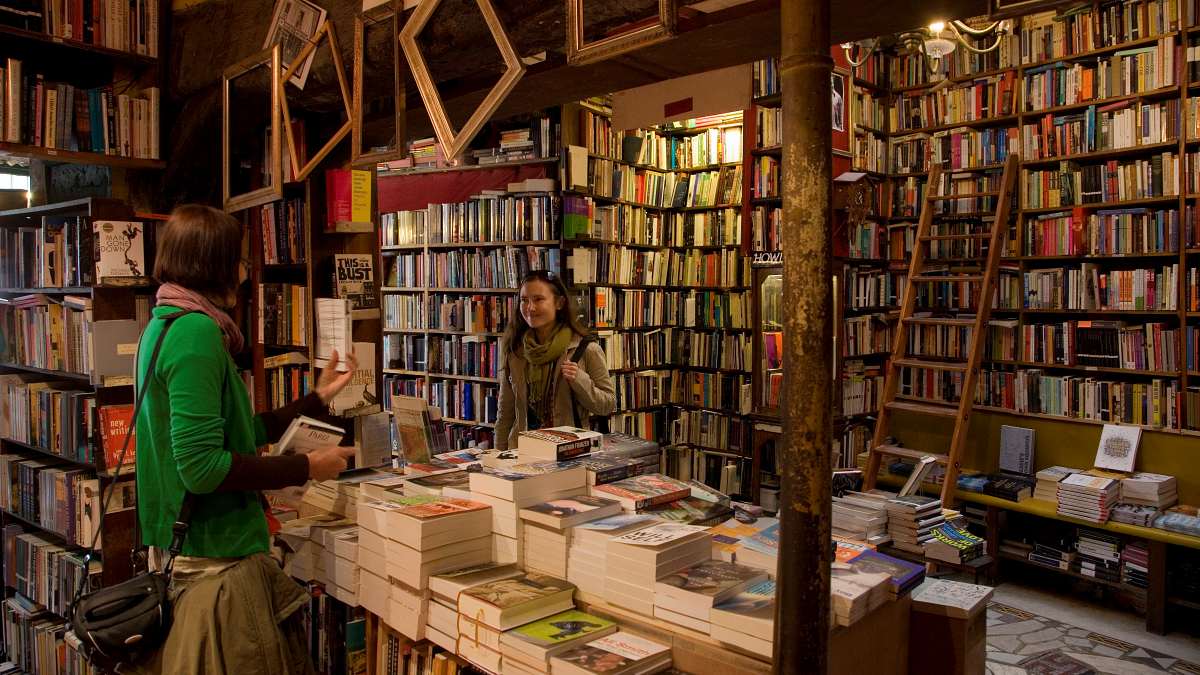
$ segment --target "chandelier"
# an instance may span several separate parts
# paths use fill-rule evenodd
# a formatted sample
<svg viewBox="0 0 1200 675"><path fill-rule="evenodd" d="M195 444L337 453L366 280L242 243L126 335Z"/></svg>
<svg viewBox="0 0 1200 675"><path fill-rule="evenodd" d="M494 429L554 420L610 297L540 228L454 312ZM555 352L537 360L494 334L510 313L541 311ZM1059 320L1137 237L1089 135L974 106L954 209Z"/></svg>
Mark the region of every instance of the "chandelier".
<svg viewBox="0 0 1200 675"><path fill-rule="evenodd" d="M981 54L992 52L999 47L1004 36L1010 32L1009 20L1000 20L983 27L973 27L959 20L948 22L937 21L926 27L879 38L874 38L841 44L851 65L857 67L866 62L876 50L895 46L901 54L919 54L925 56L926 66L930 74L937 72L942 58L954 52L958 46L974 53ZM987 46L976 46L973 41L994 38Z"/></svg>

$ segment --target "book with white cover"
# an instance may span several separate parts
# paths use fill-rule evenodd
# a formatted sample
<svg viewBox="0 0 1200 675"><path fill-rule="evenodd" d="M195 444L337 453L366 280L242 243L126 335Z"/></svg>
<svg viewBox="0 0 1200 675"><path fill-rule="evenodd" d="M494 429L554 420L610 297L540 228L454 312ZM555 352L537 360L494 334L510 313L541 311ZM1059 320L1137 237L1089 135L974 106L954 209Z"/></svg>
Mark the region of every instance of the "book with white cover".
<svg viewBox="0 0 1200 675"><path fill-rule="evenodd" d="M1098 446L1094 463L1094 467L1122 472L1134 472L1142 428L1138 426L1129 426L1110 424L1105 424L1102 433Z"/></svg>
<svg viewBox="0 0 1200 675"><path fill-rule="evenodd" d="M969 618L985 608L994 591L990 587L941 579L927 579L911 593L913 610L959 618Z"/></svg>
<svg viewBox="0 0 1200 675"><path fill-rule="evenodd" d="M325 423L305 416L300 416L294 419L282 436L279 442L274 445L271 453L276 455L293 453L304 454L323 447L339 445L344 435L344 430L334 425Z"/></svg>
<svg viewBox="0 0 1200 675"><path fill-rule="evenodd" d="M315 318L317 338L316 342L315 365L319 368L327 367L334 350L338 351L339 357L337 369L340 373L349 371L347 356L352 348L352 302L346 299L318 298L315 301Z"/></svg>
<svg viewBox="0 0 1200 675"><path fill-rule="evenodd" d="M573 648L551 658L550 672L554 675L592 675L598 673L617 675L649 674L665 670L671 666L671 648L627 632L618 632Z"/></svg>

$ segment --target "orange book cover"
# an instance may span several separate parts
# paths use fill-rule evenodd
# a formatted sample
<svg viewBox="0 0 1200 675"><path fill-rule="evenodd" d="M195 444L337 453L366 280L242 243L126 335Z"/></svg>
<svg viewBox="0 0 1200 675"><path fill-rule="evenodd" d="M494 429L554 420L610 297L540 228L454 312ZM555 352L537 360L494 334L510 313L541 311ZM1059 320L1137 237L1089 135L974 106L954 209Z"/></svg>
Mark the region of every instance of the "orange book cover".
<svg viewBox="0 0 1200 675"><path fill-rule="evenodd" d="M401 514L422 520L490 508L484 504L461 499L447 498L432 502L412 505L403 509Z"/></svg>
<svg viewBox="0 0 1200 675"><path fill-rule="evenodd" d="M120 455L125 442L126 433L130 435L129 445L126 454L124 464L134 464L136 453L136 439L133 428L133 406L129 404L104 406L99 408L100 429L105 469L113 469L118 467Z"/></svg>

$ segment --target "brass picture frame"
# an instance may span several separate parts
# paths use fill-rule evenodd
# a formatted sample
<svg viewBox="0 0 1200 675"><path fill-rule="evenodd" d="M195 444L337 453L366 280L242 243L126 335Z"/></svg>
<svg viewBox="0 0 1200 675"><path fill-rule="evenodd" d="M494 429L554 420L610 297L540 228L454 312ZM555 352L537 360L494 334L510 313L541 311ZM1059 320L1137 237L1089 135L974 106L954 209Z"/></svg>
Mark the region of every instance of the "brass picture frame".
<svg viewBox="0 0 1200 675"><path fill-rule="evenodd" d="M354 52L354 70L352 86L352 98L353 124L351 134L352 142L351 161L353 165L360 166L404 157L406 153L406 108L405 99L406 93L405 80L402 75L399 40L400 24L400 15L403 11L402 0L389 0L390 13L377 19L371 19L360 13L355 18ZM372 25L390 24L390 42L392 49L392 73L394 104L393 113L393 135L395 147L380 151L371 152L364 149L364 122L363 117L364 75L366 67L366 35L368 23Z"/></svg>
<svg viewBox="0 0 1200 675"><path fill-rule="evenodd" d="M293 173L292 181L303 181L336 146L340 142L350 134L353 121L349 87L347 83L335 32L331 20L326 19L312 40L308 42L285 71L277 86L282 114L283 129L287 142L288 154ZM310 54L324 41L329 47L346 117L346 121L318 151L302 165L296 151L296 143L292 131L291 118L285 88L292 76L303 64Z"/></svg>
<svg viewBox="0 0 1200 675"><path fill-rule="evenodd" d="M222 193L224 209L229 212L245 209L279 199L282 195L282 172L279 129L280 109L278 84L280 80L280 49L278 45L255 54L225 69L222 76ZM231 82L256 69L269 67L270 79L269 91L270 105L269 137L267 151L267 174L270 179L270 185L239 194L232 194L230 169L232 159L230 118L231 102Z"/></svg>
<svg viewBox="0 0 1200 675"><path fill-rule="evenodd" d="M676 0L658 0L658 23L643 26L625 33L610 36L590 43L586 41L584 30L584 7L586 0L566 0L567 20L567 34L566 57L569 65L582 65L601 61L645 47L674 37L678 13Z"/></svg>
<svg viewBox="0 0 1200 675"><path fill-rule="evenodd" d="M453 160L475 136L513 89L525 72L525 67L515 50L490 0L475 0L480 10L505 64L504 73L462 127L456 131L451 124L440 96L416 41L417 37L439 5L441 0L425 0L418 5L400 33L399 40L440 145L447 160Z"/></svg>

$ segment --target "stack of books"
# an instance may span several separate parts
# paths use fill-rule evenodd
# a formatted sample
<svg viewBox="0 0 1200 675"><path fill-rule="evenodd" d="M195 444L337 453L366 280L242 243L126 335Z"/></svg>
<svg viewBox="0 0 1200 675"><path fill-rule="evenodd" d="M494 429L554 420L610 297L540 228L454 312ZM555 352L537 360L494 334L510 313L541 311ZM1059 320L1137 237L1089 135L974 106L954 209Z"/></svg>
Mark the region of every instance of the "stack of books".
<svg viewBox="0 0 1200 675"><path fill-rule="evenodd" d="M1109 517L1111 521L1151 528L1155 519L1162 513L1157 507L1134 504L1119 503L1112 507Z"/></svg>
<svg viewBox="0 0 1200 675"><path fill-rule="evenodd" d="M609 540L649 526L657 521L651 515L623 514L581 524L574 528L568 551L567 580L576 585L581 596L590 601L603 599L607 572L607 550Z"/></svg>
<svg viewBox="0 0 1200 675"><path fill-rule="evenodd" d="M622 459L636 462L640 466L638 473L652 473L658 470L660 462L660 447L658 443L643 438L622 433L607 433L602 440L599 455L617 459Z"/></svg>
<svg viewBox="0 0 1200 675"><path fill-rule="evenodd" d="M1043 536L1035 541L1027 556L1028 560L1035 563L1052 567L1063 570L1069 570L1075 558L1074 542L1068 538L1054 539Z"/></svg>
<svg viewBox="0 0 1200 675"><path fill-rule="evenodd" d="M1172 506L1178 502L1177 482L1174 476L1141 472L1137 472L1121 481L1121 503L1153 507L1160 509Z"/></svg>
<svg viewBox="0 0 1200 675"><path fill-rule="evenodd" d="M356 537L360 529L347 519L332 515L320 515L307 518L289 520L279 533L279 537L292 552L285 557L284 570L288 575L305 582L329 583L338 579L336 566L339 558L357 558L357 551L351 552L346 547L356 548ZM340 593L349 599L358 594L354 574L350 572L341 576L345 587ZM328 590L330 595L338 594L339 590L336 586Z"/></svg>
<svg viewBox="0 0 1200 675"><path fill-rule="evenodd" d="M380 616L388 617L393 628L410 637L423 633L426 623L429 577L438 573L491 562L491 509L484 504L460 499L435 498L421 495L404 498L401 502L365 503L360 524L366 529L378 533L383 537L386 577L389 587L389 610Z"/></svg>
<svg viewBox="0 0 1200 675"><path fill-rule="evenodd" d="M654 595L658 579L697 563L711 559L711 537L706 528L672 523L658 523L610 539L607 543L604 600L651 617L654 613Z"/></svg>
<svg viewBox="0 0 1200 675"><path fill-rule="evenodd" d="M1111 507L1116 503L1120 489L1120 482L1115 479L1083 473L1078 473L1063 479L1059 484L1057 512L1061 515L1097 523L1107 522Z"/></svg>
<svg viewBox="0 0 1200 675"><path fill-rule="evenodd" d="M850 626L880 606L888 600L891 577L885 573L861 572L844 563L834 562L831 569L831 623L840 626Z"/></svg>
<svg viewBox="0 0 1200 675"><path fill-rule="evenodd" d="M728 518L732 511L729 506L705 500L691 495L683 499L645 509L641 512L663 520L693 525L712 526Z"/></svg>
<svg viewBox="0 0 1200 675"><path fill-rule="evenodd" d="M570 462L534 462L514 465L507 469L484 466L479 472L469 472L469 485L472 498L492 506L494 514L492 536L493 560L500 562L514 562L520 564L523 550L519 509L543 502L581 494L585 491L586 472L581 464ZM457 496L463 493L448 488L444 494Z"/></svg>
<svg viewBox="0 0 1200 675"><path fill-rule="evenodd" d="M609 483L588 486L588 494L618 501L627 513L641 512L651 507L677 501L691 496L691 488L688 484L661 474L654 473L640 475Z"/></svg>
<svg viewBox="0 0 1200 675"><path fill-rule="evenodd" d="M946 522L932 529L933 538L924 545L924 553L926 557L954 564L961 564L975 559L985 554L985 540Z"/></svg>
<svg viewBox="0 0 1200 675"><path fill-rule="evenodd" d="M608 675L648 675L668 670L671 665L671 648L630 633L617 632L573 648L551 658L550 672L554 675L594 675L599 672Z"/></svg>
<svg viewBox="0 0 1200 675"><path fill-rule="evenodd" d="M512 564L487 563L482 565L472 566L432 576L429 580L430 600L428 605L427 622L425 629L425 638L452 653L456 653L459 634L458 619L458 597L462 590L494 581L513 578L522 575L521 570Z"/></svg>
<svg viewBox="0 0 1200 675"><path fill-rule="evenodd" d="M832 531L835 535L875 545L886 543L889 539L887 532L888 515L887 505L892 493L880 493L848 492L842 497L833 497L832 511L833 515Z"/></svg>
<svg viewBox="0 0 1200 675"><path fill-rule="evenodd" d="M1077 555L1073 563L1074 571L1086 576L1113 582L1121 582L1121 541L1119 537L1103 532L1080 528L1077 535L1076 549Z"/></svg>
<svg viewBox="0 0 1200 675"><path fill-rule="evenodd" d="M1122 582L1143 589L1149 588L1148 568L1149 560L1149 550L1144 542L1132 542L1127 544L1122 548L1120 557L1122 565Z"/></svg>
<svg viewBox="0 0 1200 675"><path fill-rule="evenodd" d="M593 485L610 483L642 474L642 465L638 460L600 454L595 454L587 457L582 457L578 460L585 468L587 472L587 485Z"/></svg>
<svg viewBox="0 0 1200 675"><path fill-rule="evenodd" d="M467 471L460 469L445 471L407 478L405 482L404 495L428 495L438 497L443 496L445 489L469 490L469 477Z"/></svg>
<svg viewBox="0 0 1200 675"><path fill-rule="evenodd" d="M323 548L323 565L317 576L317 580L324 585L327 593L348 606L358 606L360 591L360 568L357 559L359 527L355 526L343 529L321 529Z"/></svg>
<svg viewBox="0 0 1200 675"><path fill-rule="evenodd" d="M390 477L392 473L366 468L345 473L334 480L318 481L310 481L303 495L300 507L300 515L305 516L328 513L340 515L353 520L357 518L357 510L362 485Z"/></svg>
<svg viewBox="0 0 1200 675"><path fill-rule="evenodd" d="M740 554L744 549L744 544L747 539L778 523L778 519L769 517L759 517L749 524L732 517L718 525L712 526L709 530L713 538L713 558L730 562L736 562L747 564L738 558Z"/></svg>
<svg viewBox="0 0 1200 675"><path fill-rule="evenodd" d="M1036 472L1036 482L1033 495L1035 499L1057 502L1059 483L1068 476L1080 472L1079 470L1060 466L1053 466Z"/></svg>
<svg viewBox="0 0 1200 675"><path fill-rule="evenodd" d="M571 609L507 631L501 637L501 649L503 670L504 674L524 675L550 673L550 659L593 640L617 632L618 625L610 620L588 614L575 609Z"/></svg>
<svg viewBox="0 0 1200 675"><path fill-rule="evenodd" d="M359 510L360 522L357 539L358 547L357 557L360 583L360 601L363 607L380 617L388 625L412 639L419 639L423 632L420 627L406 626L405 632L391 616L392 583L388 576L387 559L386 513L404 508L399 504L368 499ZM398 494L393 499L403 499Z"/></svg>
<svg viewBox="0 0 1200 675"><path fill-rule="evenodd" d="M766 580L752 585L744 591L713 607L711 614L711 637L725 643L731 644L766 658L772 657L773 651L774 621L776 589L774 580Z"/></svg>
<svg viewBox="0 0 1200 675"><path fill-rule="evenodd" d="M523 522L523 563L525 569L560 578L568 577L567 560L573 528L580 524L618 514L622 507L617 501L583 495L539 503L520 510L520 516Z"/></svg>
<svg viewBox="0 0 1200 675"><path fill-rule="evenodd" d="M738 553L736 562L740 564L758 568L764 570L774 578L778 569L778 552L780 524L775 518L772 523L758 532L747 537L741 542L741 548Z"/></svg>
<svg viewBox="0 0 1200 675"><path fill-rule="evenodd" d="M1193 536L1200 536L1200 510L1195 506L1178 504L1165 510L1154 522L1155 528L1176 532Z"/></svg>
<svg viewBox="0 0 1200 675"><path fill-rule="evenodd" d="M942 503L940 498L917 495L906 495L889 499L886 506L888 521L888 533L894 546L898 549L921 554L925 543L932 538L932 529L945 521L942 512Z"/></svg>
<svg viewBox="0 0 1200 675"><path fill-rule="evenodd" d="M574 586L563 580L532 573L525 573L518 576L489 582L462 590L458 596L458 654L482 669L495 673L505 672L502 665L502 634L509 630L573 608Z"/></svg>
<svg viewBox="0 0 1200 675"><path fill-rule="evenodd" d="M767 574L762 570L719 560L706 560L660 578L655 586L653 605L654 617L706 634L711 632L712 608L760 582L769 580Z"/></svg>
<svg viewBox="0 0 1200 675"><path fill-rule="evenodd" d="M984 489L984 494L1011 501L1018 502L1032 497L1035 482L1029 478L1008 474L998 474L990 477Z"/></svg>
<svg viewBox="0 0 1200 675"><path fill-rule="evenodd" d="M881 572L889 575L891 581L888 587L890 599L895 599L901 597L918 585L925 579L925 569L924 565L911 562L886 555L877 551L868 549L863 551L849 560L847 564L858 571L874 573Z"/></svg>

